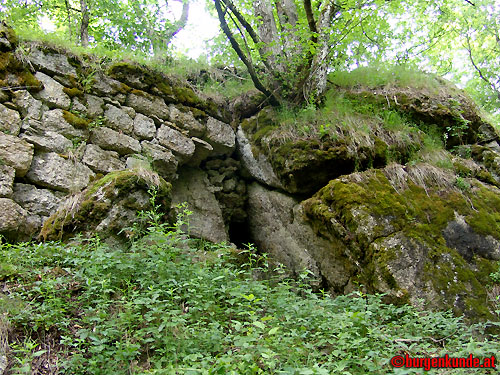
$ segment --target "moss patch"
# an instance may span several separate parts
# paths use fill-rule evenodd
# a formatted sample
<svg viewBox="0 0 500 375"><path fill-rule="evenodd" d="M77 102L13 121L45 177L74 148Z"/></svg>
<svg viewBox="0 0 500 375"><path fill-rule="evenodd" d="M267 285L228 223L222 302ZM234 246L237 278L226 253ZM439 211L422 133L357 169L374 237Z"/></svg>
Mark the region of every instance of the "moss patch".
<svg viewBox="0 0 500 375"><path fill-rule="evenodd" d="M63 110L63 117L67 122L73 126L78 129L87 129L88 127L91 122L91 120L87 119L85 119L70 112L65 110Z"/></svg>
<svg viewBox="0 0 500 375"><path fill-rule="evenodd" d="M81 90L75 87L71 88L63 87L63 91L71 98L77 97L82 98L84 97L84 92Z"/></svg>

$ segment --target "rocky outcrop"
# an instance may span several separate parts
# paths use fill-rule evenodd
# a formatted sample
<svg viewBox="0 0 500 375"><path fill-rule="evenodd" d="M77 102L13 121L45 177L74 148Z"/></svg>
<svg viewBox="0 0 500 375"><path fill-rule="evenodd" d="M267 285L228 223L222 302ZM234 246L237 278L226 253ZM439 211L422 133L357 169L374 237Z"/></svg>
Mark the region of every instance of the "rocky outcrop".
<svg viewBox="0 0 500 375"><path fill-rule="evenodd" d="M500 190L471 179L469 190L463 191L455 185L456 177L451 173L429 165L422 164L411 167L392 165L382 170L375 170L349 175L332 181L311 198L303 202L304 211L309 222L318 234L330 240L334 249L340 244L338 256L332 256L318 261L345 265L351 272L350 285L356 282L364 285L371 292L386 293L391 300L410 301L416 305L422 297L426 305L434 308L446 306L473 319L487 319L492 316L485 303L487 299L485 286L496 267L496 261L500 260L498 224L496 220L500 212Z"/></svg>
<svg viewBox="0 0 500 375"><path fill-rule="evenodd" d="M187 202L188 208L192 213L189 217L189 227L184 228L188 234L198 238L202 238L214 242L228 242L229 238L225 228L222 212L207 177L207 174L201 170L187 167L180 172L179 178L174 185L172 192L172 201L175 206Z"/></svg>
<svg viewBox="0 0 500 375"><path fill-rule="evenodd" d="M305 268L314 276L313 285L336 294L347 293L361 286L367 291L384 293L388 301L409 302L435 308L450 308L472 320L491 319L492 308L488 303L488 278L500 258L500 139L497 129L485 120L472 102L457 89L449 90L446 85L435 91L390 87L338 87L322 108L283 112L270 108L261 108L266 98L253 91L232 102L233 118L226 103L200 95L187 83L139 65L123 62L97 69L82 57L37 45L29 46L24 65L12 53L17 41L0 32L0 86L0 224L0 233L10 241L29 239L39 234L42 239L68 239L80 232L87 236L96 233L119 245L139 234L145 214L136 213L153 209L150 199L155 196L165 220L176 217L171 204L188 203L177 210L191 210L189 235L215 242L256 243L260 251L269 252L272 262L284 264L289 276L299 275ZM435 150L444 139L446 148Z"/></svg>
<svg viewBox="0 0 500 375"><path fill-rule="evenodd" d="M133 230L134 223L141 224L137 212L151 209L150 195L148 191L155 189L156 204L167 211L170 206L170 195L171 185L153 172L142 169L135 169L110 173L90 185L82 192L68 197L60 204L57 211L44 223L40 236L45 240L67 238L81 232L87 235L98 234L103 238L109 238L123 242L135 234Z"/></svg>

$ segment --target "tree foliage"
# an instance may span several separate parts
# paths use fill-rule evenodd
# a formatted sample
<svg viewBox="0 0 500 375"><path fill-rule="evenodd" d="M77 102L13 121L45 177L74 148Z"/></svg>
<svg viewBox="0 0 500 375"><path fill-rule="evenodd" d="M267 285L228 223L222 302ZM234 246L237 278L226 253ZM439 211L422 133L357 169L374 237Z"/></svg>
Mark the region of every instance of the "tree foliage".
<svg viewBox="0 0 500 375"><path fill-rule="evenodd" d="M40 20L44 17L54 23L58 31L76 43L86 46L91 42L112 49L120 49L125 48L150 53L158 54L166 50L172 39L187 23L189 8L189 0L173 0L182 4L182 12L176 19L172 13L172 7L168 0L142 0L134 1L128 0L115 2L110 0L27 0L20 2L16 0L6 0L1 7L6 14L9 21L17 28L25 28L41 31Z"/></svg>
<svg viewBox="0 0 500 375"><path fill-rule="evenodd" d="M324 91L328 72L346 70L375 63L403 64L438 73L466 85L476 97L493 111L497 111L500 103L500 81L498 77L500 44L499 22L500 6L488 0L471 1L467 0L440 0L435 2L400 0L387 1L371 0L326 1L314 0L281 0L273 2L261 1L256 2L224 0L214 0L215 7L226 37L230 38L232 48L247 67L251 64L255 73L254 82L260 81L255 85L275 103L291 99L296 102L312 100L317 101Z"/></svg>

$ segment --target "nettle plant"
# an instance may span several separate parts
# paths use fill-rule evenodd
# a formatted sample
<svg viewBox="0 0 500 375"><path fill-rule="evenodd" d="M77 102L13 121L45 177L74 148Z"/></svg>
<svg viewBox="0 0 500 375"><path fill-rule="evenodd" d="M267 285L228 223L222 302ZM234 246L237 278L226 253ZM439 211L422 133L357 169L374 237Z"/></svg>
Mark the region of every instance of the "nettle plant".
<svg viewBox="0 0 500 375"><path fill-rule="evenodd" d="M327 292L316 293L310 288L311 274L306 270L296 279L285 278L281 266L274 270L270 262L251 245L245 250L239 251L224 244L214 244L189 238L183 230L188 221L189 211L181 205L177 223L171 227L163 223L151 191L152 209L141 214L146 224L127 248L110 247L98 238L75 238L69 245L57 242L12 244L0 243L0 277L4 286L0 309L9 326L9 366L12 373L37 373L45 363L51 363L54 373L73 374L312 374L420 373L409 369L397 371L388 364L393 355L406 355L417 357L442 355L489 357L498 353L498 337L485 334L486 325L468 326L448 312L420 311L409 305L399 306L384 304L381 295L368 295L358 292L332 299ZM453 373L469 373L475 370L453 369Z"/></svg>

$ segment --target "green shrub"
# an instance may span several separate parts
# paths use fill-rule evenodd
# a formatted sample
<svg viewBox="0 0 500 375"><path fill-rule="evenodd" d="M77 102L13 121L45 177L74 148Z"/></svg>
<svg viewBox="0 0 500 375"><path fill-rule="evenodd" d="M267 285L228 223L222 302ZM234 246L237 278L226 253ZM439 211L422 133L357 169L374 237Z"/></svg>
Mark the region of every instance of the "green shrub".
<svg viewBox="0 0 500 375"><path fill-rule="evenodd" d="M413 307L383 304L381 296L358 293L332 298L327 293L315 294L308 286L309 272L304 272L298 280L283 279L276 270L270 270L267 260L250 248L236 260L234 250L223 244L209 244L188 239L178 228L187 220L181 214L178 226L171 228L159 224L125 249L110 248L96 237L89 239L76 238L71 244L47 243L4 244L0 246L1 275L6 293L0 306L16 333L10 337L11 361L28 374L36 358L59 358L57 365L64 374L358 374L394 372L388 361L393 355L430 356L454 355L487 357L498 353L496 338L478 339L471 332L484 333L484 326L468 327L449 313L420 311ZM158 223L156 211L144 216L150 224ZM456 370L452 373L469 373L474 370ZM256 270L260 276L258 281L254 276Z"/></svg>

